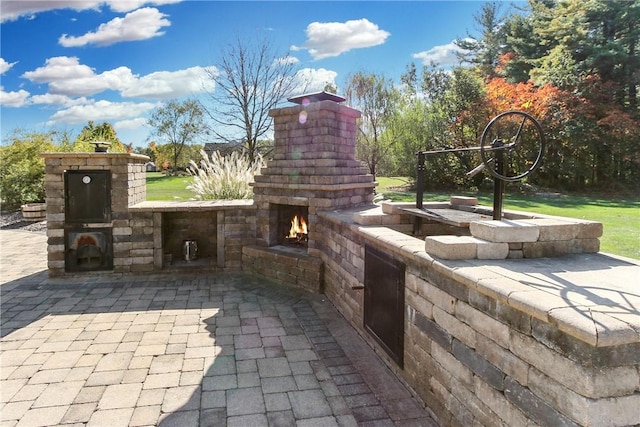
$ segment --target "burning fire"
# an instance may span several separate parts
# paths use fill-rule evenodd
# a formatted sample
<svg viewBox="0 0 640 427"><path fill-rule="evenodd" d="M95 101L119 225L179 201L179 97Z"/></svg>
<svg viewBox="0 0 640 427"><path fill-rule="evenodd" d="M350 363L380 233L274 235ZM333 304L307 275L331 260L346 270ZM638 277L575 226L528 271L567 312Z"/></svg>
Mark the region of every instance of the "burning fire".
<svg viewBox="0 0 640 427"><path fill-rule="evenodd" d="M300 216L300 219L296 214L291 221L291 229L290 227L288 238L298 238L302 235L307 235L308 233L307 224L304 217Z"/></svg>

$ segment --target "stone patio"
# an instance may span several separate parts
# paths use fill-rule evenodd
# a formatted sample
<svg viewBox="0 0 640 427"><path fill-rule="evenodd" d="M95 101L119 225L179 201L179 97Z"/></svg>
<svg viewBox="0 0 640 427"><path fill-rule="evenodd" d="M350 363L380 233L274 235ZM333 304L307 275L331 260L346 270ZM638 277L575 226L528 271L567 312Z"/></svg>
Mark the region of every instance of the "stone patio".
<svg viewBox="0 0 640 427"><path fill-rule="evenodd" d="M0 230L2 275L1 280L2 316L0 412L3 426L87 425L92 426L347 426L436 426L428 412L347 323L325 297L239 273L204 274L124 275L113 274L82 277L48 278L46 270L46 235Z"/></svg>

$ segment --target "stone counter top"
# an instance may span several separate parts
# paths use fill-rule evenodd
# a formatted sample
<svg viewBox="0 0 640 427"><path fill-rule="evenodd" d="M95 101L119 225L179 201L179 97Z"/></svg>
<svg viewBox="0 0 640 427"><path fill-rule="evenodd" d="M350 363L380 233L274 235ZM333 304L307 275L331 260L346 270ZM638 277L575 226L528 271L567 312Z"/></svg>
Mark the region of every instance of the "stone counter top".
<svg viewBox="0 0 640 427"><path fill-rule="evenodd" d="M597 348L623 344L640 343L640 261L599 253L577 254L553 258L486 260L477 259L459 260L445 260L431 255L424 250L424 241L381 225L359 225L354 220L354 214L362 215L372 211L371 207L319 213L323 218L336 223L341 222L381 245L391 253L414 262L422 268L433 269L479 292L532 317L553 325L562 331Z"/></svg>
<svg viewBox="0 0 640 427"><path fill-rule="evenodd" d="M433 267L447 270L480 292L536 318L555 325L561 330L596 347L601 347L640 342L640 261L616 257L601 253L572 255L556 258L525 259L515 260L466 260L462 262L436 261Z"/></svg>
<svg viewBox="0 0 640 427"><path fill-rule="evenodd" d="M224 210L247 209L256 209L252 199L244 199L242 200L217 200L195 201L145 201L129 207L129 211L144 212L184 212L207 211Z"/></svg>

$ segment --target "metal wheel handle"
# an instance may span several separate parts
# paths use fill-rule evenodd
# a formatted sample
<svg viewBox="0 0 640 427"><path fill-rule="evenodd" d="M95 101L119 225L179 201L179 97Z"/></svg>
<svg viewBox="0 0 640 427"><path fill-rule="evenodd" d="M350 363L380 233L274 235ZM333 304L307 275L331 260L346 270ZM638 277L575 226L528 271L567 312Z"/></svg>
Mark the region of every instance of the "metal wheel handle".
<svg viewBox="0 0 640 427"><path fill-rule="evenodd" d="M545 140L542 128L538 121L526 112L511 110L499 114L490 121L484 130L481 138L480 153L483 164L493 177L498 179L511 182L520 180L532 173L541 165L545 147ZM504 171L500 174L494 166L498 155L503 156Z"/></svg>

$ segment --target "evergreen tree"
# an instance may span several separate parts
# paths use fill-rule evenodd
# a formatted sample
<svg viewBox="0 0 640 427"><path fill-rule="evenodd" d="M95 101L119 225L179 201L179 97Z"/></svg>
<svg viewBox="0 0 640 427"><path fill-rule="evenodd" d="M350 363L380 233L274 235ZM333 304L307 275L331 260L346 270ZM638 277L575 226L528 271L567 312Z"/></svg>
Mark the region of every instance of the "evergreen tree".
<svg viewBox="0 0 640 427"><path fill-rule="evenodd" d="M483 4L480 13L474 16L474 20L482 36L478 38L471 37L470 35L466 38L459 38L454 42L462 51L459 56L463 61L477 66L482 75L491 78L495 76L495 70L502 52L502 47L505 42L505 34L503 30L504 18L500 15L501 9L501 3L495 2L492 2Z"/></svg>

